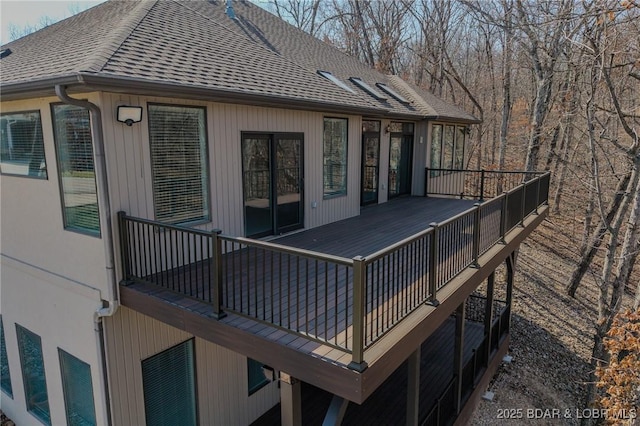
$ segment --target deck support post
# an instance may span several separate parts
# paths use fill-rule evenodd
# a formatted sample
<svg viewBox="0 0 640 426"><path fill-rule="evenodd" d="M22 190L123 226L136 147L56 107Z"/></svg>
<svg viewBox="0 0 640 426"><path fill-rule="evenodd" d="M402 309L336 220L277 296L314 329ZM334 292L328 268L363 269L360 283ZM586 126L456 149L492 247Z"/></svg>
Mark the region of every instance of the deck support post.
<svg viewBox="0 0 640 426"><path fill-rule="evenodd" d="M519 226L523 228L524 228L525 211L526 195L526 184L524 183L523 182L521 192L522 190L522 198L520 216Z"/></svg>
<svg viewBox="0 0 640 426"><path fill-rule="evenodd" d="M122 211L117 212L120 241L120 246L123 282L128 283L129 276L131 275L130 260L129 256L130 254L130 249L129 236L126 221L126 212Z"/></svg>
<svg viewBox="0 0 640 426"><path fill-rule="evenodd" d="M321 426L339 426L341 425L349 403L349 400L333 395L333 397L323 422Z"/></svg>
<svg viewBox="0 0 640 426"><path fill-rule="evenodd" d="M463 382L462 378L463 372L464 336L465 312L466 298L458 307L456 310L455 339L454 356L454 374L457 378L456 382L455 403L456 414L460 414L462 407L462 388Z"/></svg>
<svg viewBox="0 0 640 426"><path fill-rule="evenodd" d="M473 237L473 262L471 266L475 268L479 268L480 266L478 261L479 257L480 235L481 218L480 209L481 203L474 203L475 210L474 214Z"/></svg>
<svg viewBox="0 0 640 426"><path fill-rule="evenodd" d="M491 358L492 348L492 324L493 320L492 316L493 312L494 290L495 280L495 270L487 277L487 289L485 311L484 333L487 344L486 345L486 362L487 367Z"/></svg>
<svg viewBox="0 0 640 426"><path fill-rule="evenodd" d="M538 176L536 179L536 200L534 213L537 215L539 214L539 210L538 210L540 203L540 186L541 178Z"/></svg>
<svg viewBox="0 0 640 426"><path fill-rule="evenodd" d="M513 289L515 273L516 260L517 254L517 250L511 254L506 258L507 273L506 282L507 280L506 299L506 308L509 312L507 318L508 323L507 326L507 330L511 330L511 310L513 294Z"/></svg>
<svg viewBox="0 0 640 426"><path fill-rule="evenodd" d="M507 220L506 222L507 208L507 198L508 196L506 192L503 192L502 196L501 205L500 228L500 243L506 244L505 236L506 236L506 226Z"/></svg>
<svg viewBox="0 0 640 426"><path fill-rule="evenodd" d="M424 197L428 197L429 191L428 192L429 176L429 168L425 168L425 174L424 193Z"/></svg>
<svg viewBox="0 0 640 426"><path fill-rule="evenodd" d="M439 228L437 223L433 222L429 226L433 228L433 231L430 243L429 254L429 268L428 272L429 282L429 301L427 302L433 306L438 306L439 302L437 299L437 271L438 249Z"/></svg>
<svg viewBox="0 0 640 426"><path fill-rule="evenodd" d="M421 347L420 346L408 357L408 369L407 392L407 426L417 426L419 423L419 414L420 380Z"/></svg>
<svg viewBox="0 0 640 426"><path fill-rule="evenodd" d="M280 381L281 385L280 390L281 418L281 424L284 426L298 426L302 424L302 409L301 386L301 382L297 379L284 372L280 372Z"/></svg>
<svg viewBox="0 0 640 426"><path fill-rule="evenodd" d="M222 245L219 236L221 234L221 230L217 229L211 230L212 246L213 253L210 259L211 265L211 277L209 278L210 292L211 292L210 297L212 301L213 309L212 317L216 319L224 318L226 314L222 309Z"/></svg>
<svg viewBox="0 0 640 426"><path fill-rule="evenodd" d="M358 256L353 259L353 270L354 274L353 283L353 311L352 360L348 366L349 368L359 372L364 371L367 367L367 363L363 360L364 352L364 337L365 315L366 277L366 265L365 260L362 256Z"/></svg>

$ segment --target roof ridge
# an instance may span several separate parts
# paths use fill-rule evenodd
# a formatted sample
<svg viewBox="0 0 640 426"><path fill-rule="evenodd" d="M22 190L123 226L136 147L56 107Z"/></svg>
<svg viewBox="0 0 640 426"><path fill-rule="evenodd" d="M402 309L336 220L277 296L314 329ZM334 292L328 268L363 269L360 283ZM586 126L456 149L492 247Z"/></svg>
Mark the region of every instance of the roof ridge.
<svg viewBox="0 0 640 426"><path fill-rule="evenodd" d="M114 28L95 51L87 60L78 67L79 72L98 72L102 70L109 60L126 40L127 40L135 29L156 4L158 0L141 0L135 7L126 18L121 21L120 25Z"/></svg>

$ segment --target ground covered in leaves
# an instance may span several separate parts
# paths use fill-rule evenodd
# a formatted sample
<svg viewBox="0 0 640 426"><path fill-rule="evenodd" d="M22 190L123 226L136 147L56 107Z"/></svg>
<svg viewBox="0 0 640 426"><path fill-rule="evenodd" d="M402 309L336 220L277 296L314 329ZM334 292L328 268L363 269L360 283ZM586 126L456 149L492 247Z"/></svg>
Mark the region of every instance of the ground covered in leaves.
<svg viewBox="0 0 640 426"><path fill-rule="evenodd" d="M569 297L564 289L569 280L577 258L576 247L580 245L581 231L570 222L550 217L524 242L518 255L512 319L510 354L513 358L511 363L502 365L488 389L495 394L492 401L483 400L475 411L472 423L478 425L515 424L579 424L582 417L590 415L585 403L586 384L589 379L591 353L593 342L594 323L597 316L597 290L594 275L587 275L577 293L576 298Z"/></svg>

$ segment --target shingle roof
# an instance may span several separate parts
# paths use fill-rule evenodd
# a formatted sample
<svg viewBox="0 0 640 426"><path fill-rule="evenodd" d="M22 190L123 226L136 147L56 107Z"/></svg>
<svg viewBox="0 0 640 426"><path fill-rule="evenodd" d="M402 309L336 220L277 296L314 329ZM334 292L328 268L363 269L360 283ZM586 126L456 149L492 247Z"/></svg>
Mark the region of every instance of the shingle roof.
<svg viewBox="0 0 640 426"><path fill-rule="evenodd" d="M299 30L266 11L248 2L238 1L233 3L236 19L229 18L225 12L225 1L151 1L137 2L112 0L6 45L13 53L0 60L1 88L4 94L33 90L62 78L93 85L110 83L115 86L127 82L127 91L135 87L158 91L163 87L186 88L227 97L231 101L236 97L248 97L266 102L305 104L362 111L362 114L419 117L424 116L473 121L473 117L425 92L406 90L399 78L382 74L335 48ZM399 102L391 97L381 101L372 97L348 81L348 77L358 77L375 87L375 83L384 83L395 88L412 101L410 105ZM329 71L352 87L355 93L342 89L318 74L317 70Z"/></svg>

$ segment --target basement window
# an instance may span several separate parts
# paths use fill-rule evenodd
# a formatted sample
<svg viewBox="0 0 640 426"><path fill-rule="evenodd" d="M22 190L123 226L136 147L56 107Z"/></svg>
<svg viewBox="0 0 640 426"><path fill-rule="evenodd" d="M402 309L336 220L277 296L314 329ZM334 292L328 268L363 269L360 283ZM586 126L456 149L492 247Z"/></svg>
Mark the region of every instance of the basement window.
<svg viewBox="0 0 640 426"><path fill-rule="evenodd" d="M361 79L356 77L351 77L350 80L364 91L373 97L378 100L383 101L387 100L387 97L382 94L370 86L365 82Z"/></svg>
<svg viewBox="0 0 640 426"><path fill-rule="evenodd" d="M317 73L327 79L334 83L336 85L354 94L356 93L348 86L342 81L336 77L331 73L327 71L324 71L318 70Z"/></svg>

